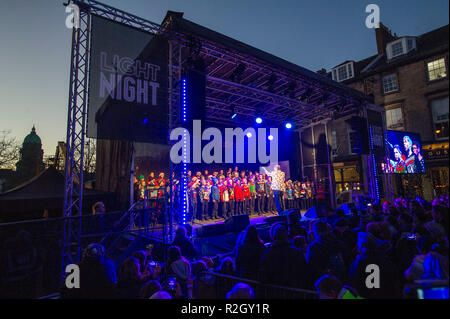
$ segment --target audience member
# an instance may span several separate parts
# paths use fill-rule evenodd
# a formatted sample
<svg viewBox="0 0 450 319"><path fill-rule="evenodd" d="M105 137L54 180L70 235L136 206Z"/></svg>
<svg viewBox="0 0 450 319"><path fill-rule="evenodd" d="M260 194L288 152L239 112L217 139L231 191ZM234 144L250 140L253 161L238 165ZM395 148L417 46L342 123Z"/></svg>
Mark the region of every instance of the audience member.
<svg viewBox="0 0 450 319"><path fill-rule="evenodd" d="M242 283L237 283L232 289L226 296L226 299L254 299L255 297L254 293L252 289L248 284Z"/></svg>
<svg viewBox="0 0 450 319"><path fill-rule="evenodd" d="M121 265L119 271L119 278L116 286L117 296L121 299L138 299L140 296L141 286L145 283L144 279L140 270L140 264L138 259L134 257L128 257Z"/></svg>
<svg viewBox="0 0 450 319"><path fill-rule="evenodd" d="M331 274L343 280L345 280L346 271L350 256L349 255L349 251L343 242L330 233L328 226L325 222L319 220L313 223L312 229L315 239L308 246L306 256L308 263L313 271L313 278L316 279L325 274Z"/></svg>
<svg viewBox="0 0 450 319"><path fill-rule="evenodd" d="M175 237L171 245L171 246L175 246L179 247L182 255L189 260L193 260L198 257L198 253L193 244L186 236L187 232L186 233L186 228L182 226L179 226L176 231Z"/></svg>
<svg viewBox="0 0 450 319"><path fill-rule="evenodd" d="M309 268L304 256L300 250L291 246L289 240L287 231L285 227L279 224L274 230L273 243L267 252L262 256L259 277L260 281L266 284L272 284L276 285L294 287L306 289L311 286L311 277Z"/></svg>
<svg viewBox="0 0 450 319"><path fill-rule="evenodd" d="M236 262L236 274L237 276L255 280L257 279L258 272L262 255L266 252L266 248L263 243L258 234L255 226L250 225L246 228L242 246L237 247Z"/></svg>
<svg viewBox="0 0 450 319"><path fill-rule="evenodd" d="M318 291L320 299L362 299L358 294L356 290L349 286L344 286L340 280L336 277L331 275L325 275L319 278L315 284L316 290Z"/></svg>

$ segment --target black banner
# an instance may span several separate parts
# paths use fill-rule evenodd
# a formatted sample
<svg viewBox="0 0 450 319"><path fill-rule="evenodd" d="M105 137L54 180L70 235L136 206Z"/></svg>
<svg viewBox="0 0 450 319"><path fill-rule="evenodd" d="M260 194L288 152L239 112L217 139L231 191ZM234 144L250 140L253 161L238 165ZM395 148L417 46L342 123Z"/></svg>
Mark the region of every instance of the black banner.
<svg viewBox="0 0 450 319"><path fill-rule="evenodd" d="M166 143L168 134L168 44L165 39L107 19L99 17L94 15L92 19L92 36L89 75L89 95L87 136L102 139L123 140L159 143Z"/></svg>

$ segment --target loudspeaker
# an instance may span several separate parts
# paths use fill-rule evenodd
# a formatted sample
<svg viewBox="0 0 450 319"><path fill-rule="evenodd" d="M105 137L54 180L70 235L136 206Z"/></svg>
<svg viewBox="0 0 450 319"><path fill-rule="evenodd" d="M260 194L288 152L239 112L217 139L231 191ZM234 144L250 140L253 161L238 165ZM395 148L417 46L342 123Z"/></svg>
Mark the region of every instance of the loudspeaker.
<svg viewBox="0 0 450 319"><path fill-rule="evenodd" d="M287 223L287 215L279 215L281 216L277 216L269 217L264 219L263 222L271 224L278 222L282 222Z"/></svg>
<svg viewBox="0 0 450 319"><path fill-rule="evenodd" d="M192 236L193 230L192 226L190 224L187 224L185 225L184 226L186 230L187 236L189 238Z"/></svg>
<svg viewBox="0 0 450 319"><path fill-rule="evenodd" d="M206 102L206 76L203 69L199 66L195 67L197 68L187 71L186 78L187 82L186 87L186 95L188 107L187 114L187 120L190 121L197 119L200 120L204 120L205 116Z"/></svg>
<svg viewBox="0 0 450 319"><path fill-rule="evenodd" d="M288 210L283 210L285 211L281 212L280 216L287 216L292 212L297 214L300 215L300 209L286 209Z"/></svg>
<svg viewBox="0 0 450 319"><path fill-rule="evenodd" d="M201 237L218 236L223 234L226 232L225 225L225 224L220 223L222 224L218 224L206 225L201 227L196 230L196 237Z"/></svg>
<svg viewBox="0 0 450 319"><path fill-rule="evenodd" d="M229 218L224 222L226 232L239 232L243 230L250 224L248 215L236 215L238 216L233 216Z"/></svg>

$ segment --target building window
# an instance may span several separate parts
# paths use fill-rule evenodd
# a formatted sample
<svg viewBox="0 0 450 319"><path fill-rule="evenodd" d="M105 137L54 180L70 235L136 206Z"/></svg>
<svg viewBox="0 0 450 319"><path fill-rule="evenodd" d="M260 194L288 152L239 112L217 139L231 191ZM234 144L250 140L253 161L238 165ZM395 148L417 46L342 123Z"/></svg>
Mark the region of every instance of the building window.
<svg viewBox="0 0 450 319"><path fill-rule="evenodd" d="M354 75L353 62L348 62L350 63L347 63L332 69L332 77L334 81L340 82L354 77Z"/></svg>
<svg viewBox="0 0 450 319"><path fill-rule="evenodd" d="M439 79L444 78L447 76L446 67L444 58L441 58L427 63L427 68L428 80L431 81Z"/></svg>
<svg viewBox="0 0 450 319"><path fill-rule="evenodd" d="M373 95L374 91L374 82L373 78L368 78L370 79L364 79L364 93L367 95Z"/></svg>
<svg viewBox="0 0 450 319"><path fill-rule="evenodd" d="M395 107L387 110L386 111L386 125L388 130L404 130L404 125L402 112L402 108L400 107Z"/></svg>
<svg viewBox="0 0 450 319"><path fill-rule="evenodd" d="M449 138L449 97L444 97L446 98L436 99L430 102L432 112L434 133L436 140L445 140Z"/></svg>
<svg viewBox="0 0 450 319"><path fill-rule="evenodd" d="M416 49L416 39L413 37L403 37L401 38L393 41L387 44L386 51L388 60L410 52L411 51Z"/></svg>
<svg viewBox="0 0 450 319"><path fill-rule="evenodd" d="M407 40L407 48L408 52L412 50L414 47L414 43L413 39L409 38Z"/></svg>
<svg viewBox="0 0 450 319"><path fill-rule="evenodd" d="M400 42L399 42L392 44L392 57L396 57L397 56L403 54L403 44L401 40Z"/></svg>
<svg viewBox="0 0 450 319"><path fill-rule="evenodd" d="M382 78L383 88L384 93L389 93L393 92L398 91L398 86L397 75L395 74L391 74L386 76L385 76Z"/></svg>
<svg viewBox="0 0 450 319"><path fill-rule="evenodd" d="M332 156L335 157L338 155L338 149L337 136L336 131L332 131L331 137L332 143L331 147L332 151Z"/></svg>

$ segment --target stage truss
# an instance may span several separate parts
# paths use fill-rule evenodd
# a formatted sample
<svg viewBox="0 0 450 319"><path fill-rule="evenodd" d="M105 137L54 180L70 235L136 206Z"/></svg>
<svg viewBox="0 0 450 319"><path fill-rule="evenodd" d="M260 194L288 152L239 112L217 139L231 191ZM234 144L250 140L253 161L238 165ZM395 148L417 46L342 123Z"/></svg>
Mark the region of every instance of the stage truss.
<svg viewBox="0 0 450 319"><path fill-rule="evenodd" d="M81 256L81 218L73 218L82 214L84 144L86 129L89 58L90 23L92 15L96 15L131 26L143 31L164 36L169 42L169 130L183 122L180 116L180 92L183 72L189 67L189 58L202 59L206 69L206 119L210 122L237 124L231 118L232 109L238 116L237 122L242 125L252 125L257 114L269 122L281 125L288 120L298 129L326 120L352 113L360 113L369 102L363 94L328 79L320 78L317 74L303 69L295 70L283 68L275 64L217 43L197 34L176 27L176 19L177 13L169 14L161 25L93 0L72 0L80 9L80 24L78 29L73 29L72 39L67 134L67 147L64 214L66 218L64 230L62 273L64 274L65 265L79 261ZM171 234L174 208L172 199L168 205L168 233ZM170 178L177 167L170 163Z"/></svg>

